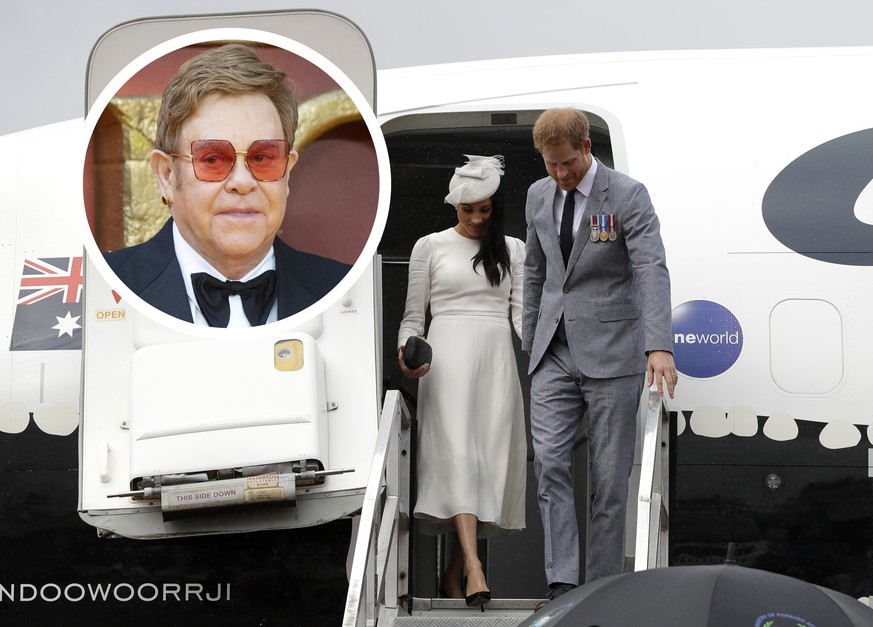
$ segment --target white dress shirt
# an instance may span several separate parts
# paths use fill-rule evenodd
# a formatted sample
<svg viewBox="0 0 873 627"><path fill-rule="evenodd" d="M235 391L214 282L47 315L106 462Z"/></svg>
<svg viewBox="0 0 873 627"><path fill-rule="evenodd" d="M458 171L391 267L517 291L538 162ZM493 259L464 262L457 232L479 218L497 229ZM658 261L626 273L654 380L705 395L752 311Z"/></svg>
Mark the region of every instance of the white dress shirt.
<svg viewBox="0 0 873 627"><path fill-rule="evenodd" d="M194 273L205 272L222 281L229 280L204 259L191 246L181 235L175 222L173 222L173 233L175 253L180 266L186 290L194 324L208 327L208 323L201 312L195 297L191 277ZM227 328L251 327L242 306L242 298L237 295L229 296L230 318ZM276 267L274 251L272 245L266 256L256 267L239 280L246 281ZM274 302L266 322L270 323L278 320L277 307L277 302Z"/></svg>
<svg viewBox="0 0 873 627"><path fill-rule="evenodd" d="M574 242L593 186L594 177L597 169L597 161L592 157L590 167L583 178L575 189L581 193L575 197L575 206L573 224L573 234ZM560 232L563 213L563 206L566 193L559 187L553 202L553 217L557 232L560 238Z"/></svg>

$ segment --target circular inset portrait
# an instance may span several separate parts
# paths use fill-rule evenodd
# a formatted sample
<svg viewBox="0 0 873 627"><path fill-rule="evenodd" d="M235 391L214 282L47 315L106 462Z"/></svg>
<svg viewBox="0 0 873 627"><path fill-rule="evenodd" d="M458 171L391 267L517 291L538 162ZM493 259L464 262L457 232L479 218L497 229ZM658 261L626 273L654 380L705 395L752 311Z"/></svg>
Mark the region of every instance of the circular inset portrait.
<svg viewBox="0 0 873 627"><path fill-rule="evenodd" d="M264 33L264 40L215 38L224 32L207 31L199 35L213 38L190 44L191 37L176 40L128 67L97 101L88 116L90 134L83 174L87 250L97 269L117 292L147 314L150 308L184 322L203 327L238 328L261 326L307 312L315 315L347 291L372 260L387 215L387 151L372 110L352 82L330 62L300 43Z"/></svg>

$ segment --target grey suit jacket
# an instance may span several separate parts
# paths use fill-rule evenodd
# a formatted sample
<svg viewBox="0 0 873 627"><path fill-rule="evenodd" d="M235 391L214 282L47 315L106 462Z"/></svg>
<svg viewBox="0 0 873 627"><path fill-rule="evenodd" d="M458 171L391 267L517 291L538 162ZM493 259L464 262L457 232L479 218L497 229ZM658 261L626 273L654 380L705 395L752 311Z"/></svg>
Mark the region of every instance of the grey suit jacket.
<svg viewBox="0 0 873 627"><path fill-rule="evenodd" d="M566 268L563 260L553 215L553 203L557 189L556 182L547 176L529 187L526 206L527 227L522 348L531 352L529 372L533 372L549 345L563 316L569 349L576 366L586 377L605 378L631 375L645 372L647 352L654 350L672 351L670 282L658 220L646 188L640 183L598 162L593 187ZM590 241L590 217L599 214L616 214L616 241Z"/></svg>

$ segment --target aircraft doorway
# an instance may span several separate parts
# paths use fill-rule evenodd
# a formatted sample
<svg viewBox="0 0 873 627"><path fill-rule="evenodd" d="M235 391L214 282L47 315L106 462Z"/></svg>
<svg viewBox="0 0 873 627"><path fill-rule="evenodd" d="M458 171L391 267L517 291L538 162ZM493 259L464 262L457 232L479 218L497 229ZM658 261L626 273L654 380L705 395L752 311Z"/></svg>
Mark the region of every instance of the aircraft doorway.
<svg viewBox="0 0 873 627"><path fill-rule="evenodd" d="M524 240L526 229L524 210L528 186L545 175L542 158L532 145L532 127L542 110L458 112L412 115L395 118L383 124L392 172L392 197L388 220L379 248L383 261L383 389L400 389L414 417L416 413L417 382L403 378L396 361L397 332L404 312L409 257L414 243L424 235L451 227L457 222L455 210L443 202L454 169L464 162L464 154L505 156L505 173L501 182L504 204L504 229L506 235ZM530 442L528 359L513 332L518 371L524 397L528 450L526 506L526 528L522 533L480 541L479 554L483 559L490 588L502 598L536 598L547 588L543 568L543 532L536 500L536 487ZM454 536L430 536L419 533L417 522L413 517L410 545L411 593L418 597L437 597L439 573L444 569ZM583 427L575 460L578 518L583 535L585 521L587 452ZM591 123L592 153L608 166L613 167L612 147L606 122L597 115L588 113ZM415 502L415 458L413 454L411 509ZM579 556L584 564L584 545ZM413 442L417 438L413 419Z"/></svg>

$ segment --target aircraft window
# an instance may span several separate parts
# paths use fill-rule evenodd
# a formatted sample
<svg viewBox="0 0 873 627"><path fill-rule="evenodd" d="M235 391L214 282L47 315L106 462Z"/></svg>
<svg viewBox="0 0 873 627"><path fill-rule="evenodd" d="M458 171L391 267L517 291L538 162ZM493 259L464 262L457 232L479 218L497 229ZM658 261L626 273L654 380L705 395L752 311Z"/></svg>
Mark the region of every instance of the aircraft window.
<svg viewBox="0 0 873 627"><path fill-rule="evenodd" d="M770 344L771 374L776 385L786 392L794 394L825 394L834 391L842 380L844 371L843 334L842 321L839 311L828 301L811 299L793 299L779 302L770 314ZM804 356L814 356L815 365L811 367L809 359L803 359Z"/></svg>

